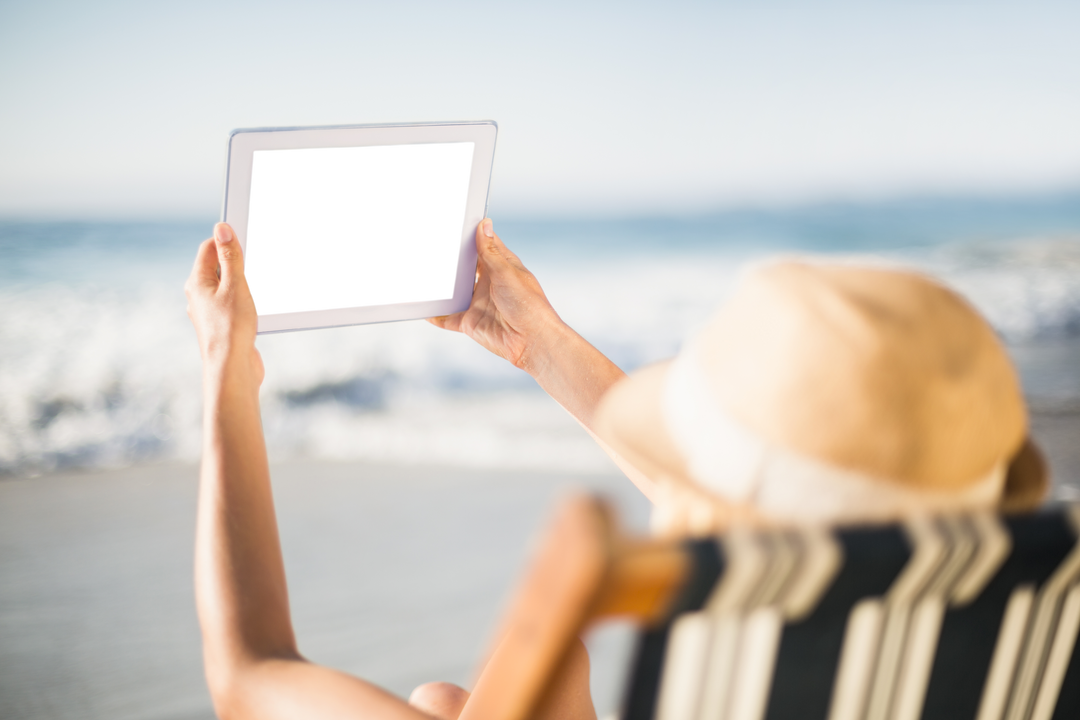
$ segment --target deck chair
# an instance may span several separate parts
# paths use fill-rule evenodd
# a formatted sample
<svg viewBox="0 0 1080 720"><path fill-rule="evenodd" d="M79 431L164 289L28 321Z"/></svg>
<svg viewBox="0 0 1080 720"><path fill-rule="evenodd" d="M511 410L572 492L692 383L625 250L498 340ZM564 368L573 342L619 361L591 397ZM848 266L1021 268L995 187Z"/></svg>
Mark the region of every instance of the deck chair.
<svg viewBox="0 0 1080 720"><path fill-rule="evenodd" d="M925 518L894 525L828 530L731 531L718 537L675 543L630 538L620 533L608 508L596 498L578 497L564 503L520 586L461 716L462 720L527 720L541 703L572 642L593 623L614 616L634 617L642 626L621 712L622 720L862 720L1059 720L1080 718L1080 506L1059 506L1029 515L974 514Z"/></svg>

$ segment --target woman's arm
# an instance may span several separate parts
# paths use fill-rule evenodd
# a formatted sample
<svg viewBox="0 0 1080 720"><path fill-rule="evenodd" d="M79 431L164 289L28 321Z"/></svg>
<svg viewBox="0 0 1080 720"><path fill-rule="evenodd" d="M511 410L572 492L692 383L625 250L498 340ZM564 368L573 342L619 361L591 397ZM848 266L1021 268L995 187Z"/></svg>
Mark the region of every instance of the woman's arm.
<svg viewBox="0 0 1080 720"><path fill-rule="evenodd" d="M198 614L202 628L206 674L215 706L220 718L395 718L419 720L427 716L397 697L355 677L305 662L298 652L291 623L283 561L278 536L257 395L263 376L262 361L254 345L258 317L244 278L242 251L229 225L218 224L213 239L203 242L185 289L189 313L198 335L204 370L204 441L197 528L195 577Z"/></svg>
<svg viewBox="0 0 1080 720"><path fill-rule="evenodd" d="M464 333L484 347L532 375L541 387L579 422L648 498L655 501L657 492L654 483L612 449L595 431L593 425L594 414L603 394L625 375L617 366L562 321L549 302L535 277L493 232L492 220L486 219L477 227L476 240L478 255L477 279L470 307L465 312L430 319L439 327Z"/></svg>
<svg viewBox="0 0 1080 720"><path fill-rule="evenodd" d="M254 344L258 317L244 277L242 252L230 227L224 223L216 225L213 239L203 242L187 285L188 311L198 336L204 371L204 442L197 527L195 569L197 609L202 630L207 680L218 716L226 720L250 718L266 719L365 718L373 720L454 720L470 694L444 682L420 686L409 703L361 679L304 661L298 651L291 623L286 582L275 517L266 451L260 420L258 391L263 378L263 365ZM538 715L538 719L595 718L589 694L587 654L579 643Z"/></svg>

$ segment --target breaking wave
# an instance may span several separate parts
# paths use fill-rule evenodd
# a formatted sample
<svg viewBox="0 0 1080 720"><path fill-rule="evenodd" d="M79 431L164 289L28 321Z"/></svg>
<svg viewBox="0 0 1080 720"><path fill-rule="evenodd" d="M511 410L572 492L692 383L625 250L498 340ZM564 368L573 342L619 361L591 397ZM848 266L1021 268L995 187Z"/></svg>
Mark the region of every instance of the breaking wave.
<svg viewBox="0 0 1080 720"><path fill-rule="evenodd" d="M0 474L29 474L67 467L110 466L145 461L192 461L198 457L201 414L199 357L180 288L198 236L187 226L177 226L163 236L160 263L140 264L135 282L127 250L106 249L84 262L90 279L57 281L28 272L0 278ZM272 455L483 467L545 468L594 473L613 467L583 431L524 374L460 336L419 321L259 337L268 374L262 390L264 425ZM565 320L626 370L670 355L728 293L744 264L763 257L753 246L683 247L673 252L659 233L651 245L639 242L634 252L580 252L569 246L532 242L520 252ZM970 298L1013 347L1030 392L1080 396L1080 238L1063 235L982 242L944 242L929 246L888 249L874 256L918 267L939 275ZM1023 349L1041 344L1072 348L1052 361L1025 365Z"/></svg>

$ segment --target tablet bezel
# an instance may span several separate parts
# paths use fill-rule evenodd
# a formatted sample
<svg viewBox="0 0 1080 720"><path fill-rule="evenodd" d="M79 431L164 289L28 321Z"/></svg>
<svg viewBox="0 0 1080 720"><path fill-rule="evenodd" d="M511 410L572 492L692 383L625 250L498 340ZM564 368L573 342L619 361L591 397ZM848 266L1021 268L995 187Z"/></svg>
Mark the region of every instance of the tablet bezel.
<svg viewBox="0 0 1080 720"><path fill-rule="evenodd" d="M263 334L427 318L462 311L469 306L475 280L476 264L475 230L487 213L487 203L497 132L497 123L492 121L237 129L229 135L222 220L230 224L245 252L253 153L262 150L472 142L474 149L453 297L441 300L263 315L258 315L258 333Z"/></svg>

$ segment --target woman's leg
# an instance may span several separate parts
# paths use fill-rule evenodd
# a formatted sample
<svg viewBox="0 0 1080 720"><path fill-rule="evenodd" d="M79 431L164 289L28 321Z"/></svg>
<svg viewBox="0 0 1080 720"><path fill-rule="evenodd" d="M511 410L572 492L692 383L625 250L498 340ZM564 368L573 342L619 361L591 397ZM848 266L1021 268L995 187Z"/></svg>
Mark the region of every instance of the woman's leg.
<svg viewBox="0 0 1080 720"><path fill-rule="evenodd" d="M589 681L590 670L588 653L583 643L578 639L572 646L565 663L553 681L553 685L534 715L535 720L595 720L596 716L591 697ZM469 692L454 684L443 682L431 682L418 686L410 695L409 704L419 710L440 720L457 720L469 697Z"/></svg>
<svg viewBox="0 0 1080 720"><path fill-rule="evenodd" d="M445 682L430 682L418 686L411 694L408 701L415 708L439 720L456 720L460 714L469 696L469 692L454 684Z"/></svg>

